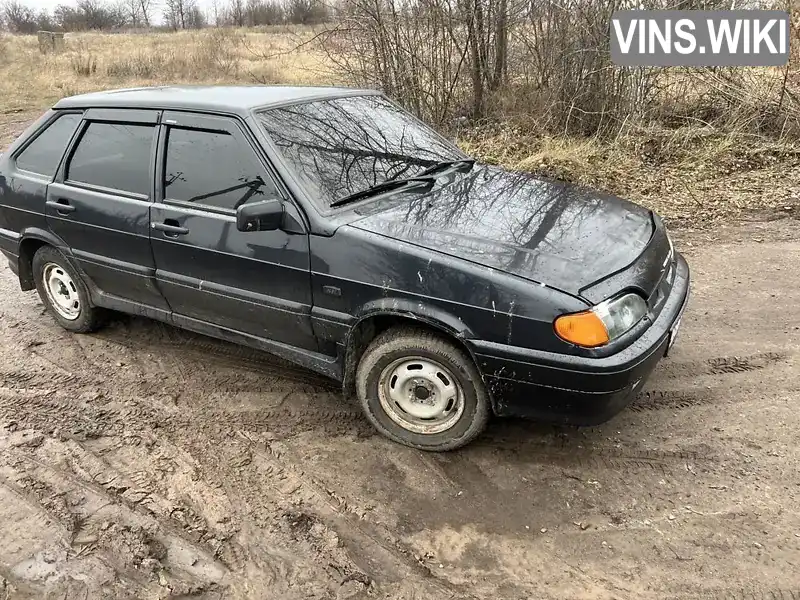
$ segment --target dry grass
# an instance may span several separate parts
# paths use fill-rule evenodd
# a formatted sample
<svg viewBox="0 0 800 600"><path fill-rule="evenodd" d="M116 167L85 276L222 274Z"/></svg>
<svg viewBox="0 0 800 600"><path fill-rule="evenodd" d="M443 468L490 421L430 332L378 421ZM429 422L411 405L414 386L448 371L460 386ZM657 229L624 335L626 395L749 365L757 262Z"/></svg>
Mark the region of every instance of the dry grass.
<svg viewBox="0 0 800 600"><path fill-rule="evenodd" d="M719 133L710 128L697 126L668 130L637 131L615 140L538 138L513 130L488 133L484 130L471 130L460 133L458 144L468 152L489 162L555 179L565 180L600 189L625 197L654 209L672 226L693 227L712 227L721 222L757 213L800 215L800 144L788 141L771 141L751 136Z"/></svg>
<svg viewBox="0 0 800 600"><path fill-rule="evenodd" d="M457 140L466 151L489 162L600 188L653 207L674 225L708 225L752 211L770 210L800 212L800 148L794 140L772 141L742 133L721 132L706 124L688 122L671 129L632 129L611 140L542 137L516 118L507 124L460 131ZM0 150L8 141L3 134L20 132L24 124L61 97L102 89L178 83L228 84L234 83L319 84L340 83L324 57L310 44L296 48L315 34L308 28L268 28L261 30L207 30L196 32L133 34L67 34L67 51L61 55L41 55L34 36L0 36L0 143Z"/></svg>
<svg viewBox="0 0 800 600"><path fill-rule="evenodd" d="M41 55L35 36L11 36L0 38L0 112L15 112L49 106L61 97L103 89L178 83L231 84L278 83L291 84L331 83L323 57L306 48L296 52L289 52L314 33L308 28L258 30L222 30L210 29L197 32L134 34L67 34L66 40L67 51L60 55Z"/></svg>

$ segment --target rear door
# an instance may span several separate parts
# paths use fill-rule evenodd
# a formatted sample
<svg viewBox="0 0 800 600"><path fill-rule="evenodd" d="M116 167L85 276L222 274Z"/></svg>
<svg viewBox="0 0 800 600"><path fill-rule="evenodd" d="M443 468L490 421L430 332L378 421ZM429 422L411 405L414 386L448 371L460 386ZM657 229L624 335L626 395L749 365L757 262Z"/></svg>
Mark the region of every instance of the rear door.
<svg viewBox="0 0 800 600"><path fill-rule="evenodd" d="M169 307L155 285L155 266L149 240L150 207L153 190L153 167L156 148L159 111L91 109L85 113L83 123L53 183L48 186L45 212L49 228L66 242L82 269L99 291L109 297L165 310Z"/></svg>
<svg viewBox="0 0 800 600"><path fill-rule="evenodd" d="M236 229L235 210L243 204L278 197L286 199L286 210L295 211L265 159L260 156L246 131L233 118L166 111L163 115L157 162L157 202L151 210L151 235L158 285L177 316L213 324L262 338L313 350L318 348L310 323L311 297L308 237L306 233L288 233L283 231L241 232Z"/></svg>

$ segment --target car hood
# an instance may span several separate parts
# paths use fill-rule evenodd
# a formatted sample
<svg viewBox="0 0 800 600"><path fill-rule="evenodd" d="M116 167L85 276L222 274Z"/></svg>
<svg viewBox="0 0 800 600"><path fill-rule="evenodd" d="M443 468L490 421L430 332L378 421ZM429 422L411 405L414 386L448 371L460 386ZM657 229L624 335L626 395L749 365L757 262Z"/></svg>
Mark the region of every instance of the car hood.
<svg viewBox="0 0 800 600"><path fill-rule="evenodd" d="M587 286L630 265L644 250L654 231L653 216L649 210L619 198L565 183L545 181L528 174L506 171L499 168L477 165L468 174L454 173L426 195L404 194L393 202L371 204L371 214L350 224L359 228L509 273L577 295Z"/></svg>

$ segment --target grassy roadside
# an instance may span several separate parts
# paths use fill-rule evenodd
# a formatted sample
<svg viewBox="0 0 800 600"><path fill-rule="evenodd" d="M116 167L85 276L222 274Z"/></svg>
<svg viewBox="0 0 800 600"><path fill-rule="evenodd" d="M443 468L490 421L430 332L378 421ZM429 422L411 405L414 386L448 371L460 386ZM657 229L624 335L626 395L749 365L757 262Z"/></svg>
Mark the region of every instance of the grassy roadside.
<svg viewBox="0 0 800 600"><path fill-rule="evenodd" d="M655 209L673 227L712 228L721 222L759 215L800 217L800 145L718 134L698 128L681 130L640 132L636 135L608 142L580 139L529 138L517 132L488 133L478 130L460 133L459 144L466 151L492 163L605 190Z"/></svg>
<svg viewBox="0 0 800 600"><path fill-rule="evenodd" d="M759 214L800 216L800 143L771 141L742 134L720 134L709 127L691 126L669 130L638 130L614 140L539 137L512 126L495 125L461 130L456 133L457 142L468 152L488 162L603 189L651 207L661 214L672 227L711 228L724 221ZM264 28L245 30L207 30L196 32L132 34L68 34L66 52L60 56L40 55L35 36L0 36L0 146L5 147L31 120L61 97L101 89L177 83L206 84L341 84L323 55L306 43L314 34L309 28Z"/></svg>

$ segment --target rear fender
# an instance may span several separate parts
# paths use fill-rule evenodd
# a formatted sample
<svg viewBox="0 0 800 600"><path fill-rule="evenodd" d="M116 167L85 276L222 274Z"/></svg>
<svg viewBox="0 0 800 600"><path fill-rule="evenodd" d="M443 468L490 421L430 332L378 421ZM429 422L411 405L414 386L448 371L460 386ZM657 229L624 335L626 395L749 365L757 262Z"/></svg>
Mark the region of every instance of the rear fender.
<svg viewBox="0 0 800 600"><path fill-rule="evenodd" d="M50 245L59 250L76 270L85 278L84 274L67 244L58 236L47 230L34 227L22 230L19 246L19 252L17 262L17 269L21 287L23 291L35 289L35 283L32 270L32 262L35 252L43 245Z"/></svg>

